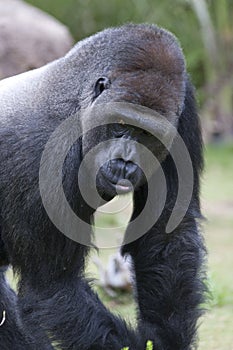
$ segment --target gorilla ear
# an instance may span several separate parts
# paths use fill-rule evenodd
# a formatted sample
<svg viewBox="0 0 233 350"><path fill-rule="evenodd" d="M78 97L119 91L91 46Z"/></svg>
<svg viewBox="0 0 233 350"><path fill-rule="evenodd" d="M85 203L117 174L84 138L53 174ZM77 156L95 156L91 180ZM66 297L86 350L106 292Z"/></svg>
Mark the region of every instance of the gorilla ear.
<svg viewBox="0 0 233 350"><path fill-rule="evenodd" d="M110 87L110 80L106 77L103 77L99 78L96 82L94 92L94 99L95 99L102 94L102 92Z"/></svg>

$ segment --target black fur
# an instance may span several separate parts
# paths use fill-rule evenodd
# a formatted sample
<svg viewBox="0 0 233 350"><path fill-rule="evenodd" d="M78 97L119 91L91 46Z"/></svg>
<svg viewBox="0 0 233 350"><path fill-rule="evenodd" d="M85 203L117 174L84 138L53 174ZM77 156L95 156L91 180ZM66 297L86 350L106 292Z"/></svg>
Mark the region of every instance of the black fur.
<svg viewBox="0 0 233 350"><path fill-rule="evenodd" d="M155 350L192 350L196 339L196 322L201 313L200 307L205 289L202 265L205 251L197 223L201 217L199 201L199 179L202 167L202 144L198 117L192 88L185 71L185 64L180 47L172 35L156 26L142 25L129 25L114 29L109 29L79 43L67 56L41 69L3 81L0 85L1 106L0 111L0 181L0 264L10 263L20 275L18 300L6 284L1 272L0 306L10 316L0 329L0 342L4 349L51 349L48 337L60 345L61 349L100 350L121 350L125 345L132 349L144 350L147 340L153 340ZM158 221L143 237L123 247L123 252L132 255L136 278L136 295L138 306L138 326L133 330L122 320L111 313L104 307L83 276L88 248L70 240L60 233L49 219L42 204L38 183L39 166L42 153L49 136L64 119L81 108L112 101L128 102L145 106L161 113L167 118L172 114L177 116L178 130L190 153L194 171L194 188L191 202L184 218L178 227L170 234L165 233L165 228L176 198L178 187L177 172L171 156L164 153L161 159L166 178L168 191L165 207ZM106 133L116 133L110 128L96 130L82 145L82 139L75 143L67 156L64 166L64 186L67 197L74 211L87 222L91 222L94 210L86 205L79 192L77 177L79 166L86 151L105 137ZM147 197L147 184L139 181L134 194L134 219L143 208ZM156 141L151 149L159 157L164 152ZM100 191L105 198L111 198L113 194L101 184ZM155 196L159 196L159 189L154 188ZM129 131L125 126L122 137ZM101 77L102 85L96 85ZM60 143L66 142L65 137Z"/></svg>
<svg viewBox="0 0 233 350"><path fill-rule="evenodd" d="M24 327L19 317L17 301L17 297L13 291L6 282L4 274L6 269L7 268L1 267L0 270L0 322L2 324L0 327L0 339L1 349L4 350L16 349L19 350L31 350L34 348L30 346L31 341L30 336L27 331Z"/></svg>

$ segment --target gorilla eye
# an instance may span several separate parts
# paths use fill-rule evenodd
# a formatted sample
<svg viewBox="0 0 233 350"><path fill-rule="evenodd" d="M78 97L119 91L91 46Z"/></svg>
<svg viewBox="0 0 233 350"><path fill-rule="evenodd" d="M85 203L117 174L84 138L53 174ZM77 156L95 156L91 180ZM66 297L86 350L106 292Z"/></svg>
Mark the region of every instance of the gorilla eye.
<svg viewBox="0 0 233 350"><path fill-rule="evenodd" d="M110 81L109 79L105 77L102 77L98 79L95 85L95 97L93 98L97 98L104 90L108 89L110 85Z"/></svg>

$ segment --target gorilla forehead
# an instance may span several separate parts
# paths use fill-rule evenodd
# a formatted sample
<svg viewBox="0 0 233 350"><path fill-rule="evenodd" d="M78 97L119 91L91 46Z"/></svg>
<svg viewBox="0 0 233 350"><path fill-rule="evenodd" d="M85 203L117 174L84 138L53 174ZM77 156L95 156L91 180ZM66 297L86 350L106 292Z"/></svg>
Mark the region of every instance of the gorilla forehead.
<svg viewBox="0 0 233 350"><path fill-rule="evenodd" d="M97 58L96 53L98 53L98 59L102 59L102 65L98 62L98 66L102 68L108 68L111 62L111 68L116 68L128 71L142 69L152 69L159 64L161 71L168 74L173 73L175 68L175 73L183 73L185 68L184 59L181 49L175 37L169 32L154 25L139 24L139 25L130 24L115 28L111 28L98 33L78 43L69 54L74 58L78 53L78 59L82 58L85 62L90 60L94 63L92 58Z"/></svg>
<svg viewBox="0 0 233 350"><path fill-rule="evenodd" d="M102 76L107 76L113 84L112 89L107 93L103 94L97 103L104 103L110 100L118 101L126 101L143 105L165 114L170 111L180 114L183 106L185 91L185 63L182 51L179 44L174 36L165 30L153 25L134 25L130 24L117 28L113 28L105 30L82 41L75 46L68 55L69 61L82 67L84 85L83 88L85 98L91 90L96 79ZM88 76L85 76L85 72L88 72Z"/></svg>

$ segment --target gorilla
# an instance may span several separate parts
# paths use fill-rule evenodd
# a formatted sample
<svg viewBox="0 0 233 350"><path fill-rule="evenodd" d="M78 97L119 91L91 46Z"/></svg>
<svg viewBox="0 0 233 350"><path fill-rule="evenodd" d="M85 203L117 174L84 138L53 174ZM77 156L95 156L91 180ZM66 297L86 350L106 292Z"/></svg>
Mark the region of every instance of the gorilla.
<svg viewBox="0 0 233 350"><path fill-rule="evenodd" d="M192 350L197 342L197 321L201 314L205 293L205 275L203 267L205 248L199 226L201 215L199 199L199 182L203 165L201 133L193 89L188 76L182 51L175 37L170 33L154 25L140 24L128 24L123 26L105 30L79 42L66 56L43 67L2 81L0 85L0 162L0 285L0 341L2 350L38 349L47 350L57 346L61 349L99 350L104 349L120 350L124 348L144 350L149 339L157 350ZM85 261L92 246L92 227L94 211L103 203L110 200L116 195L133 191L133 212L122 246L122 254L131 256L135 278L134 286L137 305L137 325L132 327L111 312L103 305L85 277ZM17 297L5 282L4 271L10 263L19 277Z"/></svg>

